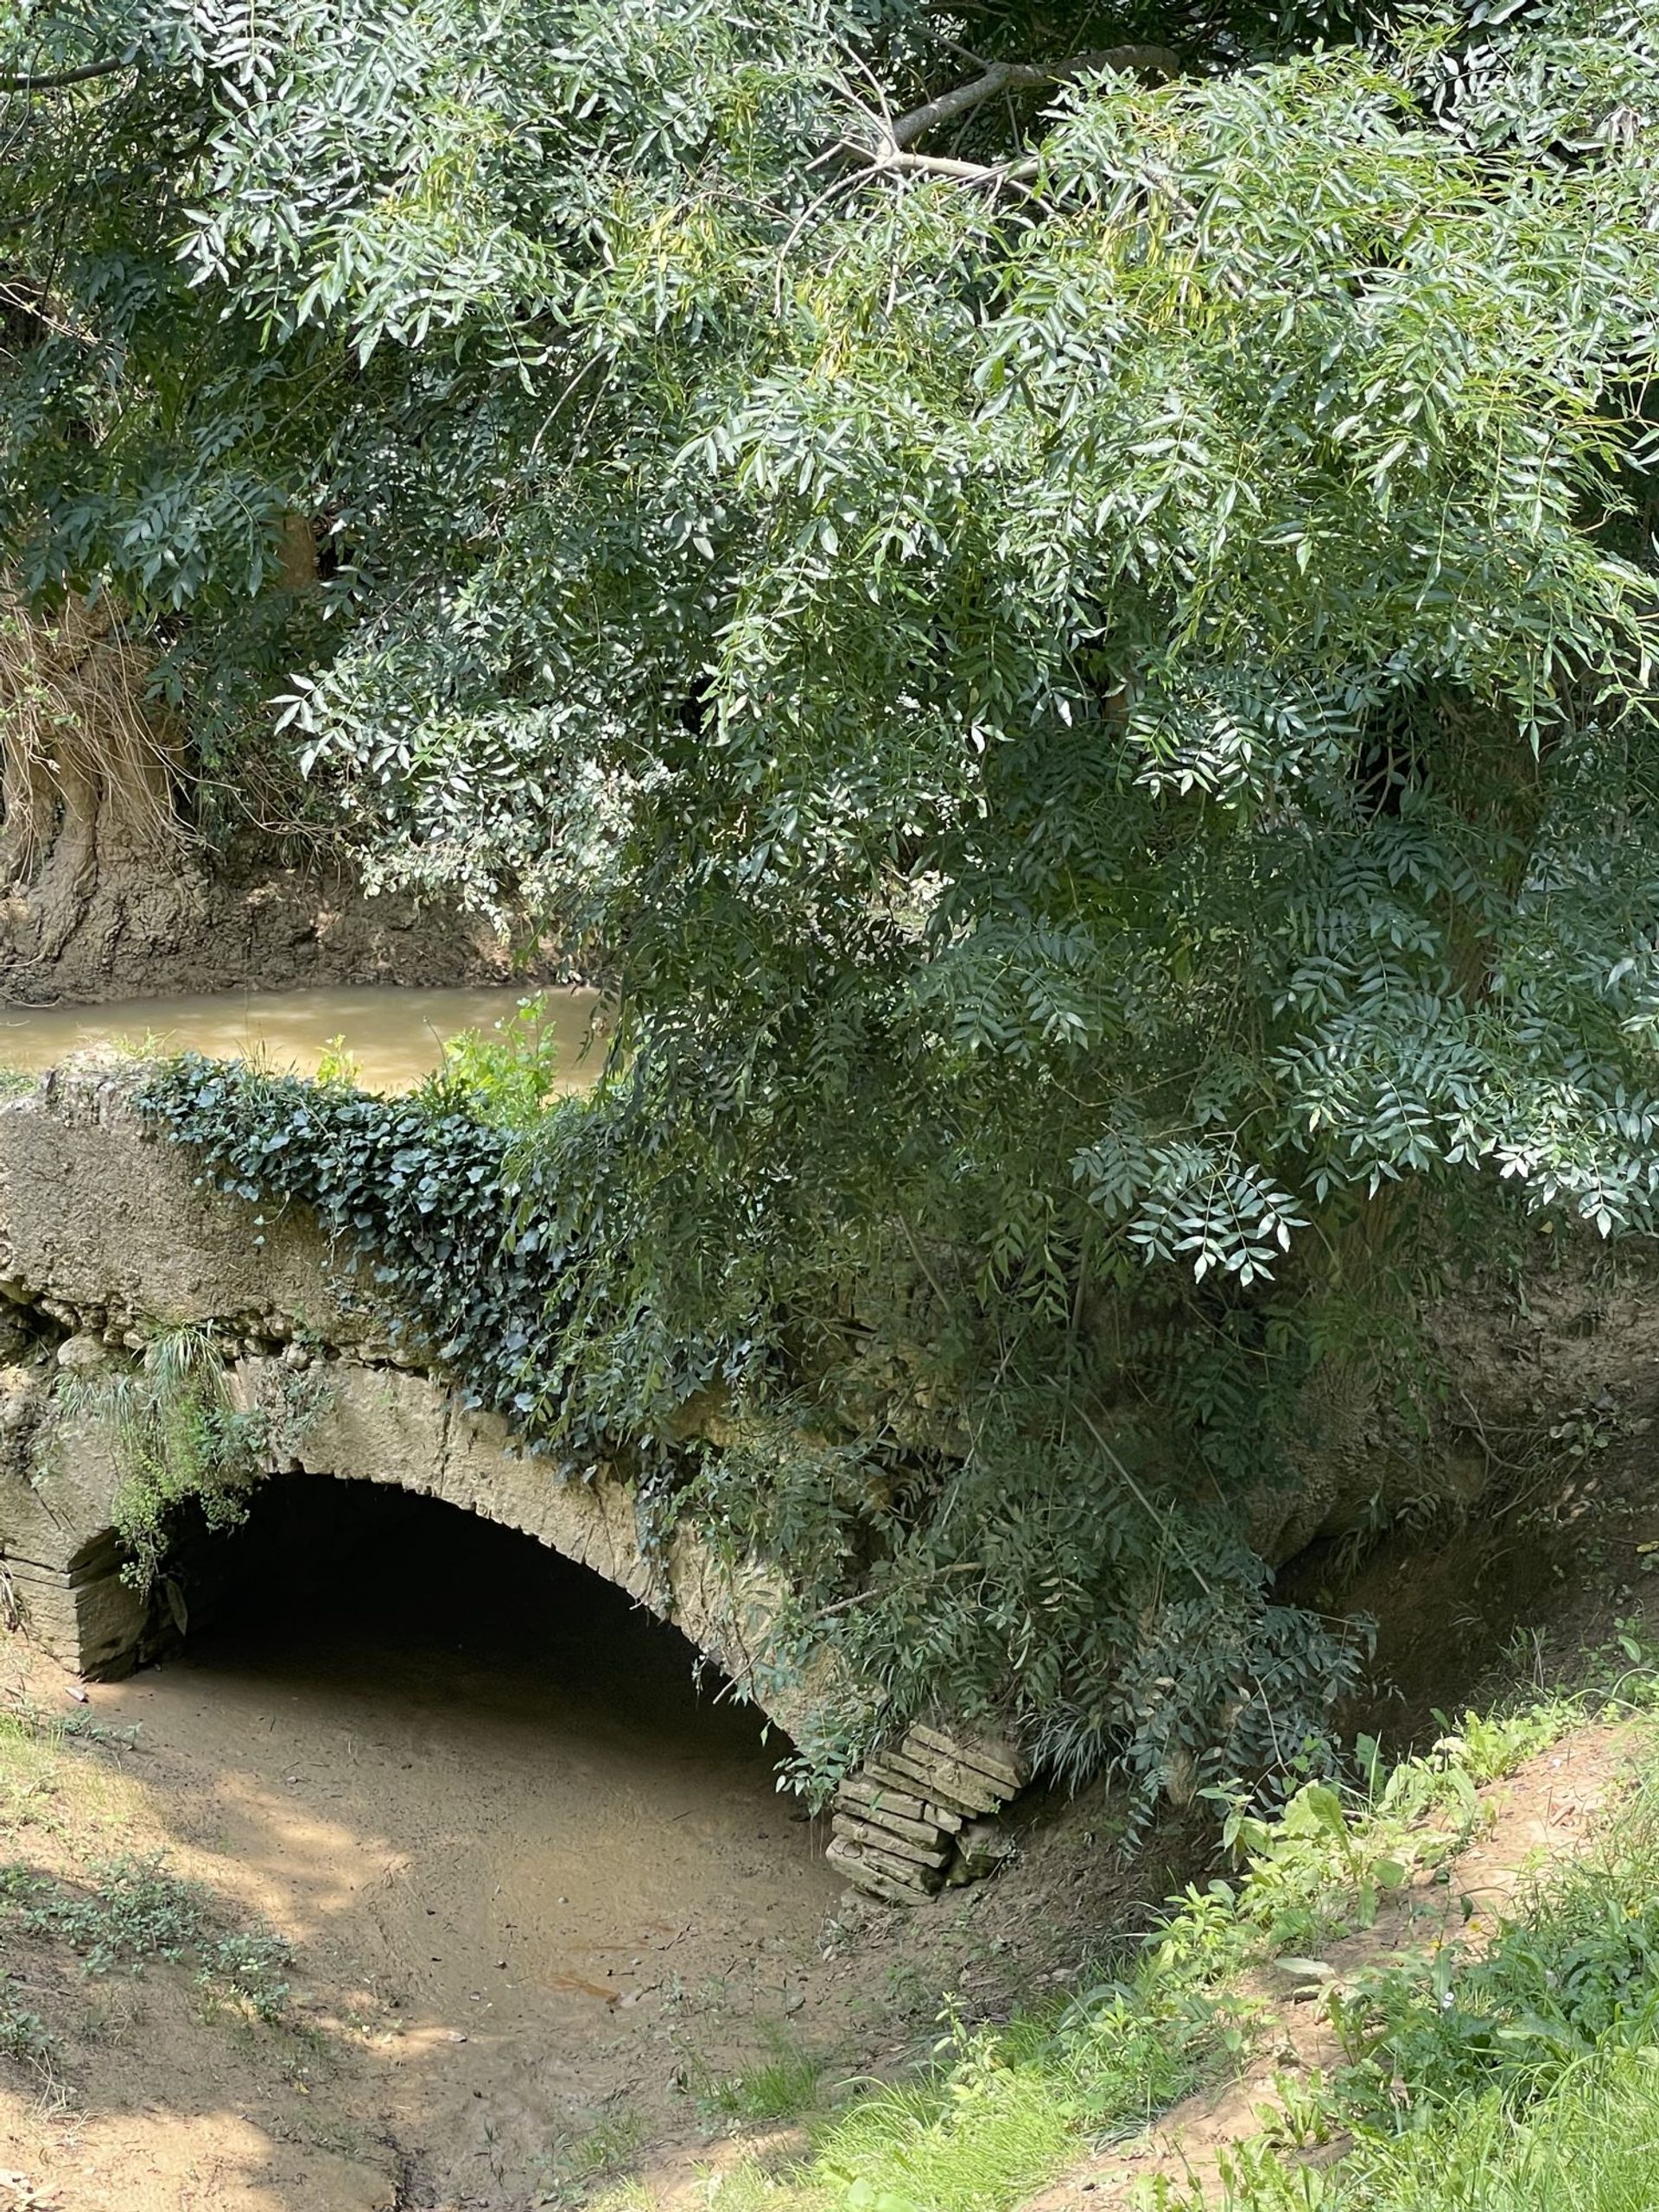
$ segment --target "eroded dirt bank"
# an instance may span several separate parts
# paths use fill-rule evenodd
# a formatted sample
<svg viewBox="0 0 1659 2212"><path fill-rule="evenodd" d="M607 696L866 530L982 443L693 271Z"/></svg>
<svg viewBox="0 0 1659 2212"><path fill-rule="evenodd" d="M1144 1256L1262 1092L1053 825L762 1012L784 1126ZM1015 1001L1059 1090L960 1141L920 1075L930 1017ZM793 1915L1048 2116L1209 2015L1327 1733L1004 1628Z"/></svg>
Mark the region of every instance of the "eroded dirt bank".
<svg viewBox="0 0 1659 2212"><path fill-rule="evenodd" d="M232 852L211 869L192 855L158 880L118 878L92 899L71 933L43 939L27 901L14 892L0 900L0 1001L16 1005L98 1002L160 994L197 994L252 988L265 991L335 984L476 987L521 979L559 980L560 963L545 945L505 944L482 919L401 895L367 896L349 872L332 868L283 867L253 852Z"/></svg>

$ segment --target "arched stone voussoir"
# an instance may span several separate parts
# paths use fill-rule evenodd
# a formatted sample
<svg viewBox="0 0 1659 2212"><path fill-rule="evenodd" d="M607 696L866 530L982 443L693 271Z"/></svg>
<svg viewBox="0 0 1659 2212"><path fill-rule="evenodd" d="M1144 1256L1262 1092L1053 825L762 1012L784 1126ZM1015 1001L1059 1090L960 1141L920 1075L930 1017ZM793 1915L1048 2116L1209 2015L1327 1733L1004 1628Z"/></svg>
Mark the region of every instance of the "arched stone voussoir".
<svg viewBox="0 0 1659 2212"><path fill-rule="evenodd" d="M719 1561L694 1530L683 1527L657 1552L643 1544L632 1486L603 1465L581 1478L563 1475L549 1459L525 1452L501 1417L469 1410L454 1389L420 1372L341 1359L315 1370L315 1402L289 1456L273 1468L272 1479L289 1470L388 1484L431 1497L519 1531L608 1580L677 1628L785 1732L805 1713L759 1679L753 1661L778 1595L763 1570ZM245 1407L279 1402L285 1374L279 1359L252 1358L238 1363L232 1395Z"/></svg>
<svg viewBox="0 0 1659 2212"><path fill-rule="evenodd" d="M690 1530L681 1529L658 1554L642 1543L632 1486L602 1466L583 1479L563 1477L550 1460L521 1451L505 1421L468 1411L444 1382L410 1370L313 1356L302 1419L274 1421L267 1483L300 1473L391 1485L444 1502L516 1530L613 1583L680 1631L786 1732L801 1714L757 1677L753 1660L773 1598L764 1574L727 1568ZM118 1445L106 1421L85 1411L55 1421L48 1452L33 1470L0 1465L0 1561L13 1584L22 1623L52 1655L86 1675L106 1678L130 1672L144 1656L152 1638L149 1611L121 1578L122 1557L112 1524L123 1474ZM281 1408L292 1376L279 1356L241 1357L228 1377L232 1402L243 1410Z"/></svg>
<svg viewBox="0 0 1659 2212"><path fill-rule="evenodd" d="M148 1648L149 1611L122 1578L114 1503L124 1477L118 1440L86 1387L71 1411L59 1387L67 1370L88 1378L134 1359L157 1331L192 1325L210 1329L230 1358L232 1400L273 1411L270 1480L299 1471L399 1485L512 1527L610 1580L676 1627L786 1732L797 1734L809 1707L767 1681L754 1663L778 1592L757 1566L728 1567L688 1527L656 1549L643 1543L632 1488L603 1465L575 1478L518 1447L505 1421L467 1410L458 1389L423 1367L343 1275L327 1240L304 1209L264 1209L213 1187L188 1151L159 1137L132 1104L145 1069L88 1058L48 1074L30 1093L0 1103L0 1567L14 1611L60 1659L92 1675L127 1672Z"/></svg>

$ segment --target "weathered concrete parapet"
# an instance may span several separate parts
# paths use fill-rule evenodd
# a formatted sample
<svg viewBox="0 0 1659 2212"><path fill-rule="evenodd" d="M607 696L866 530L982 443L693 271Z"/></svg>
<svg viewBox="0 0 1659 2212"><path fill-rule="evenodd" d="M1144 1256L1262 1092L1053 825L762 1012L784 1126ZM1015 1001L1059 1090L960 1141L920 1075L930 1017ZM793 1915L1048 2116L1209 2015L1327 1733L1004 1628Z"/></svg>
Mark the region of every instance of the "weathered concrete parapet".
<svg viewBox="0 0 1659 2212"><path fill-rule="evenodd" d="M302 1434L270 1472L303 1471L395 1484L515 1528L613 1581L681 1630L786 1730L801 1716L756 1679L753 1662L773 1599L762 1571L728 1571L690 1529L678 1531L658 1556L642 1547L632 1488L603 1466L582 1480L562 1479L549 1461L524 1453L501 1420L467 1411L457 1391L394 1353L373 1313L350 1299L315 1222L198 1186L191 1155L149 1133L130 1106L142 1070L80 1065L54 1072L31 1094L0 1105L0 1290L10 1303L10 1344L1 1344L0 1432L0 1566L12 1609L55 1655L90 1674L121 1673L137 1662L148 1631L147 1608L122 1580L111 1518L123 1474L106 1424L90 1411L64 1415L53 1395L63 1350L78 1367L103 1344L118 1358L159 1328L211 1323L236 1357L231 1394L243 1406L280 1402L286 1344L301 1338L314 1386Z"/></svg>
<svg viewBox="0 0 1659 2212"><path fill-rule="evenodd" d="M198 1184L190 1155L156 1137L135 1112L130 1100L147 1071L139 1065L81 1062L49 1072L32 1093L0 1103L0 1289L13 1300L118 1338L123 1327L162 1327L210 1319L255 1326L267 1319L282 1335L306 1332L334 1347L356 1347L373 1340L373 1319L344 1299L321 1230L303 1211L270 1212Z"/></svg>

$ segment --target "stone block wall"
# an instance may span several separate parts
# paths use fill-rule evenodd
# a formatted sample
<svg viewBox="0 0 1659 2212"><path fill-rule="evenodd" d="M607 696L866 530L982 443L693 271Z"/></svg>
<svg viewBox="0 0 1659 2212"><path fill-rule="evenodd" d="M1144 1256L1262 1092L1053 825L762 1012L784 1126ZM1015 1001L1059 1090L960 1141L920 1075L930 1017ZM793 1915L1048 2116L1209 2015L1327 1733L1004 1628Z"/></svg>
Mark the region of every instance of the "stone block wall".
<svg viewBox="0 0 1659 2212"><path fill-rule="evenodd" d="M141 1662L156 1641L149 1608L123 1578L112 1510L124 1476L113 1433L92 1390L66 1409L60 1379L128 1365L159 1329L209 1324L228 1357L231 1400L244 1409L281 1407L296 1373L305 1375L306 1415L297 1429L276 1420L269 1478L300 1471L400 1486L516 1529L613 1582L682 1631L787 1733L805 1717L806 1692L780 1693L755 1663L777 1592L760 1567L732 1568L685 1528L660 1552L644 1548L632 1488L603 1465L575 1479L518 1448L503 1421L476 1413L387 1332L340 1273L319 1226L302 1211L265 1211L198 1184L191 1156L149 1132L130 1105L142 1069L92 1064L54 1071L31 1094L0 1103L0 1610L67 1665L92 1676L117 1676ZM992 1869L1006 1847L994 1817L1027 1778L1017 1751L992 1738L918 1726L842 1787L829 1857L866 1894L905 1905Z"/></svg>

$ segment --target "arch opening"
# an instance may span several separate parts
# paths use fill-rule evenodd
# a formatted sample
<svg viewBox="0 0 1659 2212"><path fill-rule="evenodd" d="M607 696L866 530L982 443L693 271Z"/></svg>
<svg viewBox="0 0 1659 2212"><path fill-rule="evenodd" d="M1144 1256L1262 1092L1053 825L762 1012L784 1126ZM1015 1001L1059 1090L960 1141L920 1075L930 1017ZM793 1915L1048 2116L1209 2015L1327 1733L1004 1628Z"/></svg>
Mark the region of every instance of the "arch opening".
<svg viewBox="0 0 1659 2212"><path fill-rule="evenodd" d="M476 2201L480 2176L502 2178L501 2202L537 2202L563 2141L581 2141L616 2107L649 2108L653 2130L683 2125L693 2078L737 2074L758 2046L841 1889L818 1827L774 1788L779 1739L756 1709L728 1698L691 1643L602 1577L525 1535L449 1503L384 1483L300 1473L270 1477L251 1494L246 1522L226 1532L188 1524L168 1568L182 1604L152 1662L92 1693L99 1720L136 1725L149 1805L166 1828L167 1860L290 1943L296 2005L334 2040L320 2091L432 2173L431 2201Z"/></svg>
<svg viewBox="0 0 1659 2212"><path fill-rule="evenodd" d="M364 1696L377 1692L504 1715L578 1734L674 1747L677 1758L693 1743L712 1758L749 1768L769 1793L781 1742L760 1713L732 1694L730 1683L685 1636L603 1576L524 1533L446 1501L384 1483L299 1471L268 1478L252 1493L244 1522L213 1533L194 1518L179 1532L156 1646L194 1671L349 1682Z"/></svg>

